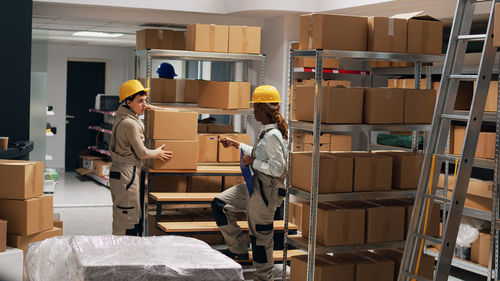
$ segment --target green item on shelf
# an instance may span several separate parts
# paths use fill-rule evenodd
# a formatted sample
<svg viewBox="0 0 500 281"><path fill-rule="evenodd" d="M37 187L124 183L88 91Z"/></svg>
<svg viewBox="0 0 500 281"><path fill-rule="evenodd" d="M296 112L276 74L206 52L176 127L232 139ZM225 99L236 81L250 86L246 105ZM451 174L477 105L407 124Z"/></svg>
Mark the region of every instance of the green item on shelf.
<svg viewBox="0 0 500 281"><path fill-rule="evenodd" d="M378 134L377 137L377 144L390 146L407 148L411 148L412 146L412 136L410 135L405 135L385 134ZM418 139L418 143L419 147L423 145L423 136L419 136Z"/></svg>
<svg viewBox="0 0 500 281"><path fill-rule="evenodd" d="M45 180L53 180L57 181L58 179L58 174L56 169L50 168L46 168L45 171Z"/></svg>

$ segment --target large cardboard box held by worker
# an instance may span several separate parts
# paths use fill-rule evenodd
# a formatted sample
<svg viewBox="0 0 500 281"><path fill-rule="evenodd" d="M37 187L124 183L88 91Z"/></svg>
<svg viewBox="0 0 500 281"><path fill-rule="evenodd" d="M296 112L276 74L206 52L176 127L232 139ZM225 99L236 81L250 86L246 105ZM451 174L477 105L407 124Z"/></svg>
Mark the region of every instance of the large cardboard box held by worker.
<svg viewBox="0 0 500 281"><path fill-rule="evenodd" d="M364 244L365 219L365 210L362 208L345 204L333 204L321 203L318 205L317 218L317 229L316 238L319 243L325 246L332 246ZM310 207L309 203L304 203L302 210L302 236L307 237L309 236L309 219Z"/></svg>
<svg viewBox="0 0 500 281"><path fill-rule="evenodd" d="M322 87L322 100L321 119L322 123L336 123L349 124L347 123L357 124L361 123L362 119L363 101L363 89L359 88L325 87ZM303 121L314 121L314 86L296 86L294 90L296 106L295 119Z"/></svg>
<svg viewBox="0 0 500 281"><path fill-rule="evenodd" d="M476 147L475 158L495 159L495 148L496 134L493 132L480 132ZM466 126L453 126L452 131L450 134L450 151L453 151L453 154L460 155L465 137L466 130Z"/></svg>
<svg viewBox="0 0 500 281"><path fill-rule="evenodd" d="M200 88L198 103L200 107L218 108L225 109L231 109L250 108L250 82L230 82L208 81L200 81L199 90Z"/></svg>
<svg viewBox="0 0 500 281"><path fill-rule="evenodd" d="M155 169L180 170L196 170L198 161L198 140L148 140L148 146L152 148L158 147L165 144L164 150L173 152L173 158L164 162L158 159L148 159L147 164L150 168Z"/></svg>
<svg viewBox="0 0 500 281"><path fill-rule="evenodd" d="M353 191L355 192L370 191L391 191L392 173L392 157L362 152L360 153L353 153L352 156L354 159L354 172Z"/></svg>
<svg viewBox="0 0 500 281"><path fill-rule="evenodd" d="M314 281L355 281L354 268L354 264L348 261L343 260L336 257L324 254L320 254L316 256L314 272L315 276ZM291 257L290 264L290 281L302 281L307 280L308 255L299 255Z"/></svg>
<svg viewBox="0 0 500 281"><path fill-rule="evenodd" d="M380 52L384 52L405 53L407 46L407 20L403 19L382 17L368 17L367 21L368 31L368 51Z"/></svg>
<svg viewBox="0 0 500 281"><path fill-rule="evenodd" d="M404 115L403 122L406 124L428 124L432 123L432 121L436 99L436 92L432 90L404 89Z"/></svg>
<svg viewBox="0 0 500 281"><path fill-rule="evenodd" d="M197 140L197 124L198 114L195 112L175 110L171 110L147 110L145 114L146 132L146 138L153 139L183 140Z"/></svg>
<svg viewBox="0 0 500 281"><path fill-rule="evenodd" d="M353 160L352 156L346 155L339 153L321 153L320 159L319 182L318 191L320 194L342 192L351 192L353 184ZM291 152L291 185L300 189L310 192L311 190L311 180L312 154L309 152Z"/></svg>
<svg viewBox="0 0 500 281"><path fill-rule="evenodd" d="M228 53L239 53L256 54L260 54L261 32L261 27L249 26L229 26L228 45Z"/></svg>
<svg viewBox="0 0 500 281"><path fill-rule="evenodd" d="M416 189L418 186L422 163L423 163L423 154L419 153L406 152L402 151L378 151L375 153L389 156L393 158L392 181L392 187L400 189Z"/></svg>
<svg viewBox="0 0 500 281"><path fill-rule="evenodd" d="M61 228L53 227L48 230L43 231L35 234L27 235L9 234L7 237L7 243L9 246L21 249L26 253L26 251L30 243L38 242L53 237L58 236L62 236L63 232Z"/></svg>
<svg viewBox="0 0 500 281"><path fill-rule="evenodd" d="M404 115L404 90L395 88L365 88L363 119L364 123L371 124L396 124L403 123Z"/></svg>
<svg viewBox="0 0 500 281"><path fill-rule="evenodd" d="M199 148L199 157L198 162L217 162L218 152L218 145L219 145L218 141L219 135L215 134L198 134Z"/></svg>
<svg viewBox="0 0 500 281"><path fill-rule="evenodd" d="M471 244L471 251L470 255L471 261L482 265L486 267L488 266L489 259L489 255L490 241L491 235L488 233L484 233L480 232L477 240Z"/></svg>
<svg viewBox="0 0 500 281"><path fill-rule="evenodd" d="M0 199L0 217L8 221L8 234L14 234L29 235L53 228L53 196L41 196L24 200Z"/></svg>
<svg viewBox="0 0 500 281"><path fill-rule="evenodd" d="M363 17L359 17L339 15L317 14L300 15L300 34L299 49L303 50L308 49L324 49L339 50L366 51L367 45L367 18Z"/></svg>
<svg viewBox="0 0 500 281"><path fill-rule="evenodd" d="M239 162L240 160L240 152L239 150L234 148L235 147L229 147L225 148L222 144L223 143L218 142L218 162ZM219 135L219 138L230 138L236 140L241 143L250 144L250 135L246 134L238 134L234 133L236 134L223 134Z"/></svg>
<svg viewBox="0 0 500 281"><path fill-rule="evenodd" d="M42 195L43 194L44 172L44 166L43 162L10 160L0 160L0 178L2 179L0 182L0 198L11 199L26 199Z"/></svg>
<svg viewBox="0 0 500 281"><path fill-rule="evenodd" d="M429 54L438 55L442 53L443 22L429 16L416 16L408 19L407 53L418 54Z"/></svg>
<svg viewBox="0 0 500 281"><path fill-rule="evenodd" d="M229 29L227 25L201 24L192 24L187 26L186 41L186 49L193 51L216 52L228 52L228 47Z"/></svg>

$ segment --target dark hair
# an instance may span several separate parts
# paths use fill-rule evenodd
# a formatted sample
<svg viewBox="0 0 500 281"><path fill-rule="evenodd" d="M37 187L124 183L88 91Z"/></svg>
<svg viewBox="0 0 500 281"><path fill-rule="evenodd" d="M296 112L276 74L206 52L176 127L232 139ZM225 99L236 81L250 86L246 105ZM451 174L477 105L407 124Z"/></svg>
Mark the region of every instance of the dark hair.
<svg viewBox="0 0 500 281"><path fill-rule="evenodd" d="M128 97L123 100L123 104L126 108L130 108L127 103L127 101L128 101L132 102L135 98L137 95L142 96L146 95L148 94L144 91L139 91L141 92L138 92Z"/></svg>
<svg viewBox="0 0 500 281"><path fill-rule="evenodd" d="M272 121L277 124L278 128L278 129L281 133L284 140L288 140L288 126L286 121L284 117L279 113L280 105L277 103L271 103L271 105L275 107L274 109L270 107L266 104L263 104L264 110L271 118Z"/></svg>

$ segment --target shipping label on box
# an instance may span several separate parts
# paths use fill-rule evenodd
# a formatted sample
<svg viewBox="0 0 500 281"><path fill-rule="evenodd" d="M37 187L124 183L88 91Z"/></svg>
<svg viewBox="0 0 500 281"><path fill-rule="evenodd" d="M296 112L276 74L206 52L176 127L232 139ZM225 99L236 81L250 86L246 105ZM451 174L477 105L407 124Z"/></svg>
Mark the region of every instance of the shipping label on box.
<svg viewBox="0 0 500 281"><path fill-rule="evenodd" d="M0 216L8 221L8 233L25 235L29 235L53 228L53 200L52 196L41 196L25 200L0 199Z"/></svg>
<svg viewBox="0 0 500 281"><path fill-rule="evenodd" d="M208 81L200 81L200 88L198 103L200 107L231 109L250 108L250 82L230 82Z"/></svg>
<svg viewBox="0 0 500 281"><path fill-rule="evenodd" d="M432 121L436 99L436 92L433 90L426 90L408 89L404 89L404 124L428 124L432 123Z"/></svg>
<svg viewBox="0 0 500 281"><path fill-rule="evenodd" d="M146 110L145 116L146 138L151 139L178 140L197 140L197 127L198 113L189 111L171 110Z"/></svg>
<svg viewBox="0 0 500 281"><path fill-rule="evenodd" d="M180 170L196 170L199 156L198 155L198 140L148 140L149 147L158 147L162 145L165 145L163 149L167 151L173 151L173 158L164 162L160 160L156 159L148 159L148 166L153 169Z"/></svg>
<svg viewBox="0 0 500 281"><path fill-rule="evenodd" d="M231 147L225 148L219 141L218 146L218 162L239 162L240 160L240 152L239 150L234 148L235 147ZM219 138L230 138L235 140L241 143L250 144L250 135L246 134L225 134L223 135L219 135Z"/></svg>
<svg viewBox="0 0 500 281"><path fill-rule="evenodd" d="M364 103L364 115L363 117L364 123L371 124L399 124L403 123L404 113L404 89L388 88L365 88Z"/></svg>
<svg viewBox="0 0 500 281"><path fill-rule="evenodd" d="M95 175L102 177L109 177L111 165L111 162L100 161L96 161L95 163L94 161L94 169L93 171Z"/></svg>
<svg viewBox="0 0 500 281"><path fill-rule="evenodd" d="M300 15L300 34L299 49L303 50L308 49L322 49L341 50L366 51L367 47L367 18L350 16L321 14Z"/></svg>
<svg viewBox="0 0 500 281"><path fill-rule="evenodd" d="M218 140L219 136L218 135L210 134L198 134L199 148L199 158L198 162L217 162L218 152Z"/></svg>
<svg viewBox="0 0 500 281"><path fill-rule="evenodd" d="M368 51L381 52L386 52L405 53L407 46L407 20L394 18L380 17L368 17Z"/></svg>
<svg viewBox="0 0 500 281"><path fill-rule="evenodd" d="M0 178L2 179L0 182L0 198L9 199L26 199L42 195L43 194L44 172L44 163L35 161L5 160L0 160Z"/></svg>
<svg viewBox="0 0 500 281"><path fill-rule="evenodd" d="M256 54L260 54L261 32L261 27L245 26L229 26L228 49L228 53L241 53Z"/></svg>
<svg viewBox="0 0 500 281"><path fill-rule="evenodd" d="M228 47L229 29L227 25L193 24L187 26L186 41L186 46L187 50L195 51L214 52L221 52L225 53L228 52Z"/></svg>

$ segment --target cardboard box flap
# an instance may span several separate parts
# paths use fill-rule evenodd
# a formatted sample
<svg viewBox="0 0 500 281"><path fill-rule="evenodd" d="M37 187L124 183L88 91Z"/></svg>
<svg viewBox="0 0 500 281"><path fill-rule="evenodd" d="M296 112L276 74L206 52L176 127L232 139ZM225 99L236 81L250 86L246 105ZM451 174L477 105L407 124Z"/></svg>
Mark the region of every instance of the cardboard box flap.
<svg viewBox="0 0 500 281"><path fill-rule="evenodd" d="M411 19L419 20L438 21L442 21L429 15L423 14L422 11L418 11L420 12L414 12L398 14L391 16L391 18L397 18L410 20Z"/></svg>

